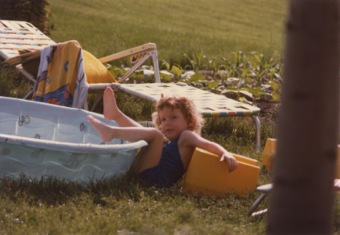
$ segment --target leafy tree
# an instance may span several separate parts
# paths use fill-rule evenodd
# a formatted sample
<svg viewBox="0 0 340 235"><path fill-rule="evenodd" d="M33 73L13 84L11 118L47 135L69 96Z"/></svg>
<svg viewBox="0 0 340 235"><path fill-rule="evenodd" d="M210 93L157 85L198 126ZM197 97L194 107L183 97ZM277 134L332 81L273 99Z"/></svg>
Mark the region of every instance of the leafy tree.
<svg viewBox="0 0 340 235"><path fill-rule="evenodd" d="M47 0L0 0L0 19L8 20L26 21L32 23L36 27L46 34L49 34L51 27L49 23L50 10L50 6Z"/></svg>

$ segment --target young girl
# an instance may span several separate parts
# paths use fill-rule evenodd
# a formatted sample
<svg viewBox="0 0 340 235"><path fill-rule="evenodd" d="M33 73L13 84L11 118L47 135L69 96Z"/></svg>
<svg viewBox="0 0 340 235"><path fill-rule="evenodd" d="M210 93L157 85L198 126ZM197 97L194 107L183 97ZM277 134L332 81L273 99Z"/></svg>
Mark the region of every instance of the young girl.
<svg viewBox="0 0 340 235"><path fill-rule="evenodd" d="M225 161L230 172L236 169L238 164L233 155L226 150L220 145L210 141L200 136L203 120L200 114L196 110L195 106L192 101L184 97L162 97L156 105L156 110L153 114L153 120L156 128L144 127L124 114L118 107L116 103L115 96L112 89L108 87L104 92L104 117L108 119L116 121L119 126L110 126L103 123L91 116L87 117L92 126L97 130L104 142L108 142L114 138L117 138L133 142L133 141L144 140L148 143L147 147L142 151L137 160L137 165L136 172L139 178L146 181L152 185L162 187L166 187L170 186L179 180L183 176L187 169L196 146L221 156L220 160ZM169 142L164 145L164 138Z"/></svg>

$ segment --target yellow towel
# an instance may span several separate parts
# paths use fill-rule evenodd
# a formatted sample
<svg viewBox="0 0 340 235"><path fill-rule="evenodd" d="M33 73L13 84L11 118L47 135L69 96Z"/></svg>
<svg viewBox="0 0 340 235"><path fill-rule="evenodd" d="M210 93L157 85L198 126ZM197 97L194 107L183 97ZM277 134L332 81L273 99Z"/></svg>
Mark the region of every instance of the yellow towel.
<svg viewBox="0 0 340 235"><path fill-rule="evenodd" d="M87 88L86 77L84 70L83 59L81 55L81 46L77 41L74 40L62 43L42 49L38 74L38 82L33 95L33 100L51 103L65 106L80 107L84 104L87 94ZM79 96L83 100L79 101Z"/></svg>
<svg viewBox="0 0 340 235"><path fill-rule="evenodd" d="M110 71L93 55L89 52L83 49L82 51L84 60L84 66L86 75L86 79L88 83L110 83L117 82L116 80Z"/></svg>

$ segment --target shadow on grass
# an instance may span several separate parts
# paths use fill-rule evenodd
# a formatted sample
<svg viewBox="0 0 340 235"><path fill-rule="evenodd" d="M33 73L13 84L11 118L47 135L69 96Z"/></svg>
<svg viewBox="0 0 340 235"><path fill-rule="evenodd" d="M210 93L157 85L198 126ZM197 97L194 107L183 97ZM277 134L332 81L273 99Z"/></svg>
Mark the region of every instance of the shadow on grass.
<svg viewBox="0 0 340 235"><path fill-rule="evenodd" d="M98 180L86 183L74 182L61 179L51 176L42 177L41 179L31 179L23 175L21 175L18 179L8 178L4 178L0 179L0 196L9 198L11 201L15 202L23 199L33 205L41 203L48 205L56 205L65 204L67 201L74 200L78 197L85 194L92 197L95 204L103 204L100 200L101 197L109 196L114 197L117 199L128 198L135 201L139 199L140 191L145 189L145 187L134 180L129 179L126 177Z"/></svg>
<svg viewBox="0 0 340 235"><path fill-rule="evenodd" d="M159 200L164 200L162 198L187 198L201 206L205 207L212 203L216 203L217 201L228 202L223 205L227 208L231 206L230 202L242 198L241 201L251 199L255 196L253 192L245 196L239 196L232 194L222 196L203 196L199 194L185 192L182 187L183 183L182 180L171 187L167 188L160 188L148 186L137 180L127 176L116 178L92 181L84 183L69 181L51 176L42 177L41 179L31 179L22 174L18 179L8 178L0 178L0 198L7 198L15 203L24 200L32 206L42 204L49 206L63 205L70 201L74 201L78 198L85 195L92 198L94 204L105 206L105 198L109 197L117 200L131 200L135 202L140 201L142 197L147 196ZM224 201L227 199L232 201Z"/></svg>

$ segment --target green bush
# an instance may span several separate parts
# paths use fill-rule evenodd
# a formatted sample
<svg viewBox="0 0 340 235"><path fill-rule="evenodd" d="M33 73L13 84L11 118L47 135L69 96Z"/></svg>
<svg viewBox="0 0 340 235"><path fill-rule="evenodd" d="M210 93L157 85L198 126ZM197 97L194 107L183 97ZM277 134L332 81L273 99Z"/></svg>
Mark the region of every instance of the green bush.
<svg viewBox="0 0 340 235"><path fill-rule="evenodd" d="M46 34L49 34L52 27L49 22L50 12L50 5L47 0L39 0L41 1L33 0L1 0L0 15L0 19L6 20L10 20L25 21L29 22L36 26L39 29Z"/></svg>

